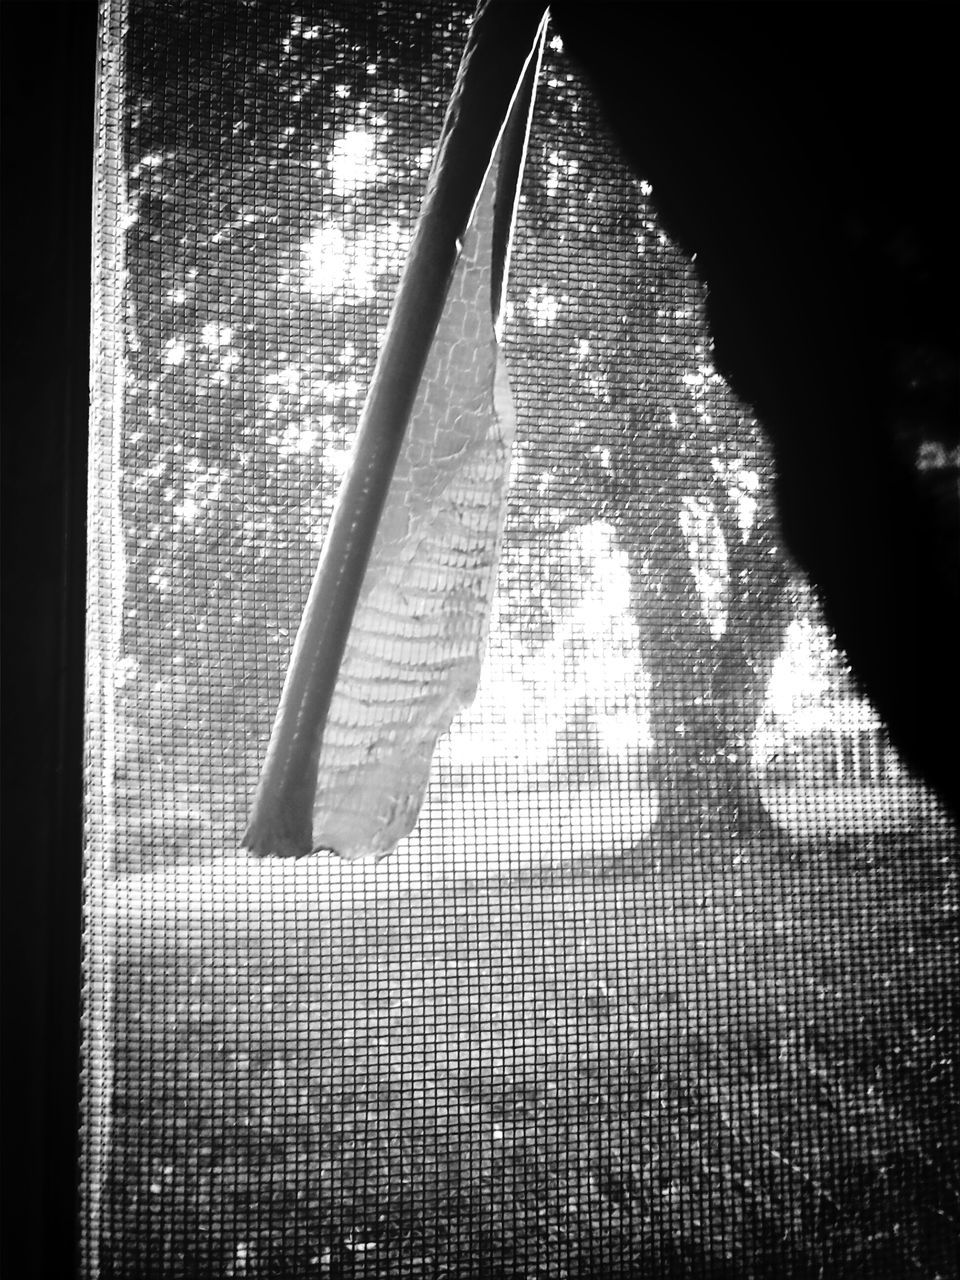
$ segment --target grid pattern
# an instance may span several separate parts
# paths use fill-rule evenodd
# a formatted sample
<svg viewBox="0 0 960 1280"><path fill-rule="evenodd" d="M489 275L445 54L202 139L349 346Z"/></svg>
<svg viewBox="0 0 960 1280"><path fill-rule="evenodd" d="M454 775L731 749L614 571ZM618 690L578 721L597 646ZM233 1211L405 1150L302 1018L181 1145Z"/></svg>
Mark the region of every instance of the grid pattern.
<svg viewBox="0 0 960 1280"><path fill-rule="evenodd" d="M478 699L441 742L418 829L382 864L255 859L238 850L301 610L402 265L471 13L453 0L329 3L106 0L102 25L95 257L87 787L84 1264L88 1277L566 1277L950 1275L957 1249L956 841L933 798L905 771L851 681L779 539L762 429L713 371L696 274L665 236L555 37L548 39L520 205L505 317L505 348L518 410L512 484L492 627Z"/></svg>

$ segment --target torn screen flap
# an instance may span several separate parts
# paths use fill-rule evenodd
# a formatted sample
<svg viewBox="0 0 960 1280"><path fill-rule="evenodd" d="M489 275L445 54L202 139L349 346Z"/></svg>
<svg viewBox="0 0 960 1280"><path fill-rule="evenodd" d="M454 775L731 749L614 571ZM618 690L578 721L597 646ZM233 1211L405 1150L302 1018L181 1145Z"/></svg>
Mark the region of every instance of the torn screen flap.
<svg viewBox="0 0 960 1280"><path fill-rule="evenodd" d="M505 510L515 416L508 379L495 334L491 302L492 244L497 163L493 163L474 210L427 363L376 536L327 717L320 754L313 831L314 848L329 848L348 859L384 855L414 828L423 800L437 741L476 693L493 596Z"/></svg>

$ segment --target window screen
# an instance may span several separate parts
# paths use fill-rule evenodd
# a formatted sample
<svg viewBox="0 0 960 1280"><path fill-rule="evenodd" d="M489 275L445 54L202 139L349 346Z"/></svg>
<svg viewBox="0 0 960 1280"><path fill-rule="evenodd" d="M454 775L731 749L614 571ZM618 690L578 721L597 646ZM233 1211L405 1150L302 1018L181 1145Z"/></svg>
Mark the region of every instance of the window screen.
<svg viewBox="0 0 960 1280"><path fill-rule="evenodd" d="M695 269L669 241L554 32L547 31L512 252L502 338L518 412L506 528L479 693L439 744L419 825L384 861L348 863L323 850L299 860L254 857L240 846L301 612L392 304L472 14L459 0L268 3L264 0L104 0L99 58L89 596L83 1165L84 1276L136 1280L238 1277L578 1278L953 1275L958 1234L955 837L935 800L905 768L855 686L778 534L771 463L761 427L714 370Z"/></svg>

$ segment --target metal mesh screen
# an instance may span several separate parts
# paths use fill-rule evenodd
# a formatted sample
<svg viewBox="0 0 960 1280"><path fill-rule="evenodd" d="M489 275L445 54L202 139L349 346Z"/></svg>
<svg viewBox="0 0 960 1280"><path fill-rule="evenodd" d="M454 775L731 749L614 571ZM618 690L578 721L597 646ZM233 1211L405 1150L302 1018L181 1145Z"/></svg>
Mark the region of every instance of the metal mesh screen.
<svg viewBox="0 0 960 1280"><path fill-rule="evenodd" d="M384 863L346 864L322 851L298 862L256 858L238 849L301 610L387 317L469 22L471 6L446 0L348 3L105 0L101 33L95 262L88 687L84 1184L84 1274L105 1277L309 1277L947 1276L957 1260L956 840L932 797L907 773L851 681L777 535L772 470L760 427L713 370L696 274L665 236L555 35L547 39L511 266L504 341L519 413L510 503L490 640L478 699L441 742L419 827Z"/></svg>

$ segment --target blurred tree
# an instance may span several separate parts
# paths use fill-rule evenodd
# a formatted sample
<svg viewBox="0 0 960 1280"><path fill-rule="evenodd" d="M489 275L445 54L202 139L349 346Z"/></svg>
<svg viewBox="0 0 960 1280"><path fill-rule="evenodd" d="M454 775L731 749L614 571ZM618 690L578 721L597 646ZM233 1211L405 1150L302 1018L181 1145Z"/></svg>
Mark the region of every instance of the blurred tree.
<svg viewBox="0 0 960 1280"><path fill-rule="evenodd" d="M611 523L628 558L643 660L651 687L652 779L659 790L661 832L762 831L769 823L750 764L750 741L790 616L790 572L777 532L771 460L760 427L713 369L695 269L658 229L644 191L606 138L596 109L565 66L556 44L547 65L514 262L515 304L509 339L516 386L533 400L526 410L537 424L536 439L518 461L517 489L527 496L513 517L513 536L543 539L555 530L601 518ZM563 254L537 251L541 243L562 243ZM582 434L582 448L570 447L574 433Z"/></svg>

